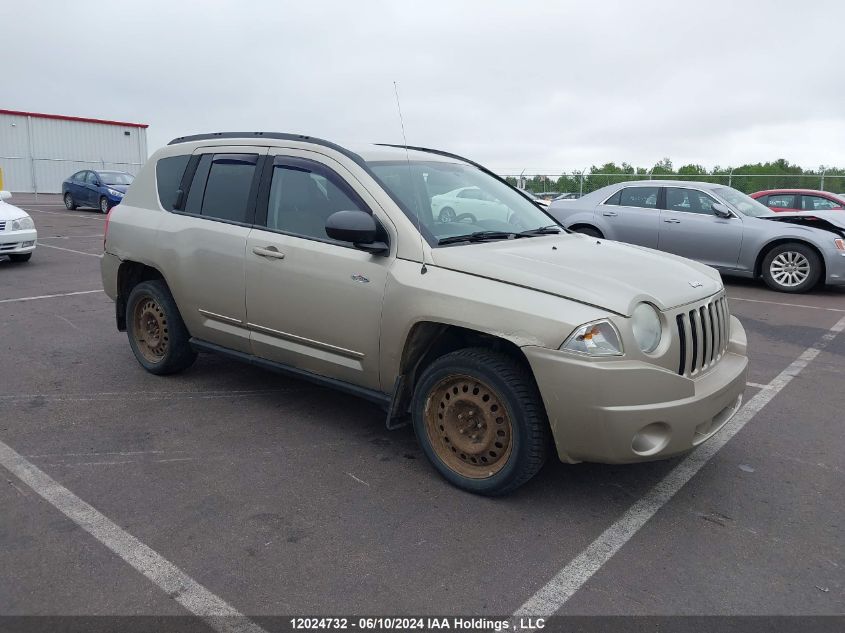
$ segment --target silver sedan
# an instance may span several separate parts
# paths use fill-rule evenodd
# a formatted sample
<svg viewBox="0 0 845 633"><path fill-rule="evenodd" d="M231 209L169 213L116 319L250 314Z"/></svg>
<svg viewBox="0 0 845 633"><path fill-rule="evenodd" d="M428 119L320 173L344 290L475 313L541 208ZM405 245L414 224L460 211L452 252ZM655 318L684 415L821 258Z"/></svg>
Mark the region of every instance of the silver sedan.
<svg viewBox="0 0 845 633"><path fill-rule="evenodd" d="M690 258L717 268L724 274L763 279L774 290L796 293L808 291L817 284L845 285L845 212L774 213L751 197L725 185L701 182L659 180L627 182L611 185L590 193L575 201L553 202L547 211L565 227L584 234L643 246Z"/></svg>

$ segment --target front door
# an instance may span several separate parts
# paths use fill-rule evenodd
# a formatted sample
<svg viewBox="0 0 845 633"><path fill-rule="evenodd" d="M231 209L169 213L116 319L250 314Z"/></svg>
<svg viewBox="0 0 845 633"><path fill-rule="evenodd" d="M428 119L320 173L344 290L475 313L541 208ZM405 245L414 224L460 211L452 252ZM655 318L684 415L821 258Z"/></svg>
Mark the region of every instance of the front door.
<svg viewBox="0 0 845 633"><path fill-rule="evenodd" d="M735 269L739 258L743 234L743 223L739 217L722 218L713 213L712 206L717 201L708 194L692 188L674 187L666 187L664 207L660 212L659 250L690 258L721 269Z"/></svg>
<svg viewBox="0 0 845 633"><path fill-rule="evenodd" d="M257 356L368 388L380 389L378 369L380 324L384 291L392 256L376 256L357 249L351 244L330 239L325 232L326 218L336 211L358 209L371 213L378 206L362 186L338 163L318 153L291 149L277 156L265 172L256 218L256 226L248 236L246 251L246 305L253 352ZM376 215L385 226L385 217Z"/></svg>

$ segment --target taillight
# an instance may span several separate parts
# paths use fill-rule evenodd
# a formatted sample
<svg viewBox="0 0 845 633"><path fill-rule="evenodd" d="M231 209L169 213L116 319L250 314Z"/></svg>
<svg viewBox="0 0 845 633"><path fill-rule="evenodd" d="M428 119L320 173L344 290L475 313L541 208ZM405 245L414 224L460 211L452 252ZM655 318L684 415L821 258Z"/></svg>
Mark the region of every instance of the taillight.
<svg viewBox="0 0 845 633"><path fill-rule="evenodd" d="M106 216L104 228L103 250L106 251L106 243L108 235L109 223L111 214L114 207L108 211Z"/></svg>

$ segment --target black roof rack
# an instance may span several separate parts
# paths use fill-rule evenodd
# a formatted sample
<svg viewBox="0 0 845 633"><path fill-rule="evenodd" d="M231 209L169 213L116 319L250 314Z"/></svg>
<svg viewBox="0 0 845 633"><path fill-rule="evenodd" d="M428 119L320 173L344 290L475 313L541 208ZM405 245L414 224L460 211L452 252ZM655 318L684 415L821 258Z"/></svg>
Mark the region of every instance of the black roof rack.
<svg viewBox="0 0 845 633"><path fill-rule="evenodd" d="M306 142L323 146L336 151L350 158L360 165L366 166L365 162L361 156L342 146L320 138L300 134L269 132L216 132L178 137L170 141L168 145L197 141L224 139L270 139Z"/></svg>

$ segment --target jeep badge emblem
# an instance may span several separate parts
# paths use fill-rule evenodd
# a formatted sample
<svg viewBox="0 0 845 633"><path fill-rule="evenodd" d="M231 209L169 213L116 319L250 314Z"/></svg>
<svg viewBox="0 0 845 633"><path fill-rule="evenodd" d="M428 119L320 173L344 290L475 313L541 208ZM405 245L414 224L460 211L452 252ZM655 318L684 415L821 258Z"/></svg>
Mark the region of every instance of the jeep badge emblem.
<svg viewBox="0 0 845 633"><path fill-rule="evenodd" d="M370 280L364 276L360 274L353 274L352 276L351 274L351 279L357 282L362 283L369 283Z"/></svg>
<svg viewBox="0 0 845 633"><path fill-rule="evenodd" d="M697 280L689 281L689 285L694 288L698 288L703 286L703 283Z"/></svg>

